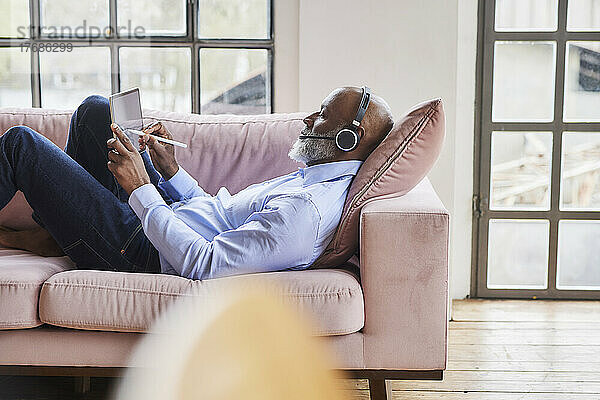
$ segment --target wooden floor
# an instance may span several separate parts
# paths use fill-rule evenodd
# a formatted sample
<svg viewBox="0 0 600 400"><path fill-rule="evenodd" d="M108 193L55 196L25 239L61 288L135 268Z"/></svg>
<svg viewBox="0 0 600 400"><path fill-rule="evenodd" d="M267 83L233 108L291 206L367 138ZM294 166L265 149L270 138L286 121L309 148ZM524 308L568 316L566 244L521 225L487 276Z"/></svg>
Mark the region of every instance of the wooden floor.
<svg viewBox="0 0 600 400"><path fill-rule="evenodd" d="M453 301L453 319L450 323L449 334L449 358L448 367L443 382L409 381L392 381L393 399L447 400L470 399L493 400L540 399L549 400L560 399L587 400L600 400L600 301L469 300ZM366 381L354 380L344 384L353 399L368 399L368 385Z"/></svg>
<svg viewBox="0 0 600 400"><path fill-rule="evenodd" d="M449 356L448 369L442 382L412 381L392 381L393 399L481 400L570 399L577 400L600 399L600 301L486 300L461 300L453 302L453 319L450 323L449 336ZM72 394L73 383L71 378L53 378L0 377L0 400L13 399L54 399L83 398ZM350 399L368 399L368 383L363 380L344 380L340 386ZM96 377L92 382L92 391L82 399L108 399L113 381Z"/></svg>

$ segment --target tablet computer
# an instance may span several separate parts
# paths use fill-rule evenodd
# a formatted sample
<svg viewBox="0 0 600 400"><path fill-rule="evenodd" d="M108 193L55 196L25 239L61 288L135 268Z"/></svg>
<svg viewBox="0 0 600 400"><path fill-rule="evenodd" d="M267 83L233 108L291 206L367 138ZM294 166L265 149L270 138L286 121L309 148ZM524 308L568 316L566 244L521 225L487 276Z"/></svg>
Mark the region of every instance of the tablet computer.
<svg viewBox="0 0 600 400"><path fill-rule="evenodd" d="M134 88L129 90L111 95L109 98L109 103L111 122L120 126L123 131L129 138L139 151L138 135L128 132L129 129L140 131L143 129L143 122L141 104L140 99L139 88Z"/></svg>

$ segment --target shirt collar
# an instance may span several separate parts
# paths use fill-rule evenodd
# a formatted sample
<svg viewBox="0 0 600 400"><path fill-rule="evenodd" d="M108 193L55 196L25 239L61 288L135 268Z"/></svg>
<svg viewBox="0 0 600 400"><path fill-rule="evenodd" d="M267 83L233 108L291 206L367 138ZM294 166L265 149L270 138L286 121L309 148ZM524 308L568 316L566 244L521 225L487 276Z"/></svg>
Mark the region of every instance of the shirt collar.
<svg viewBox="0 0 600 400"><path fill-rule="evenodd" d="M299 174L304 180L303 186L308 186L315 183L323 182L350 175L354 176L364 161L358 160L348 160L346 161L329 162L327 163L319 164L303 168L299 168Z"/></svg>

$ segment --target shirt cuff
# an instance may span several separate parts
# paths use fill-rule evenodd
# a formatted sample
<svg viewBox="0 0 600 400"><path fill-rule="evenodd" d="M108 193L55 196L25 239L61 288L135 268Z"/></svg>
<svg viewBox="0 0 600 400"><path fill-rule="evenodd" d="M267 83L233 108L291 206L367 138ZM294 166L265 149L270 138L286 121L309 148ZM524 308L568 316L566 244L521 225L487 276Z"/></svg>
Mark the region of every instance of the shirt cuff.
<svg viewBox="0 0 600 400"><path fill-rule="evenodd" d="M142 219L144 210L158 204L165 204L164 200L160 194L155 187L151 184L145 184L133 190L129 197L128 203L133 210L140 219Z"/></svg>
<svg viewBox="0 0 600 400"><path fill-rule="evenodd" d="M198 184L196 180L180 166L178 166L178 170L170 179L165 181L162 177L159 180L158 185L165 190L169 197L174 199L178 199L181 197L188 198L188 194L192 192L193 190Z"/></svg>

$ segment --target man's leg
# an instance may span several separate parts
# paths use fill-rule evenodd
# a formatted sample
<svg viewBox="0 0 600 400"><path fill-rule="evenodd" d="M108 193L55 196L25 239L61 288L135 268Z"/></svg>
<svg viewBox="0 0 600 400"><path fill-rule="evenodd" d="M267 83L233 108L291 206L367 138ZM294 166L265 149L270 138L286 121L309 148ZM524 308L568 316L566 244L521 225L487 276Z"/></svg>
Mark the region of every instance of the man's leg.
<svg viewBox="0 0 600 400"><path fill-rule="evenodd" d="M21 190L46 229L65 252L81 268L102 269L128 271L143 271L144 266L131 261L125 254L132 245L140 230L139 220L127 203L121 201L68 155L42 135L25 126L10 129L0 137L0 210L12 199L17 190ZM141 240L134 245L144 245Z"/></svg>

